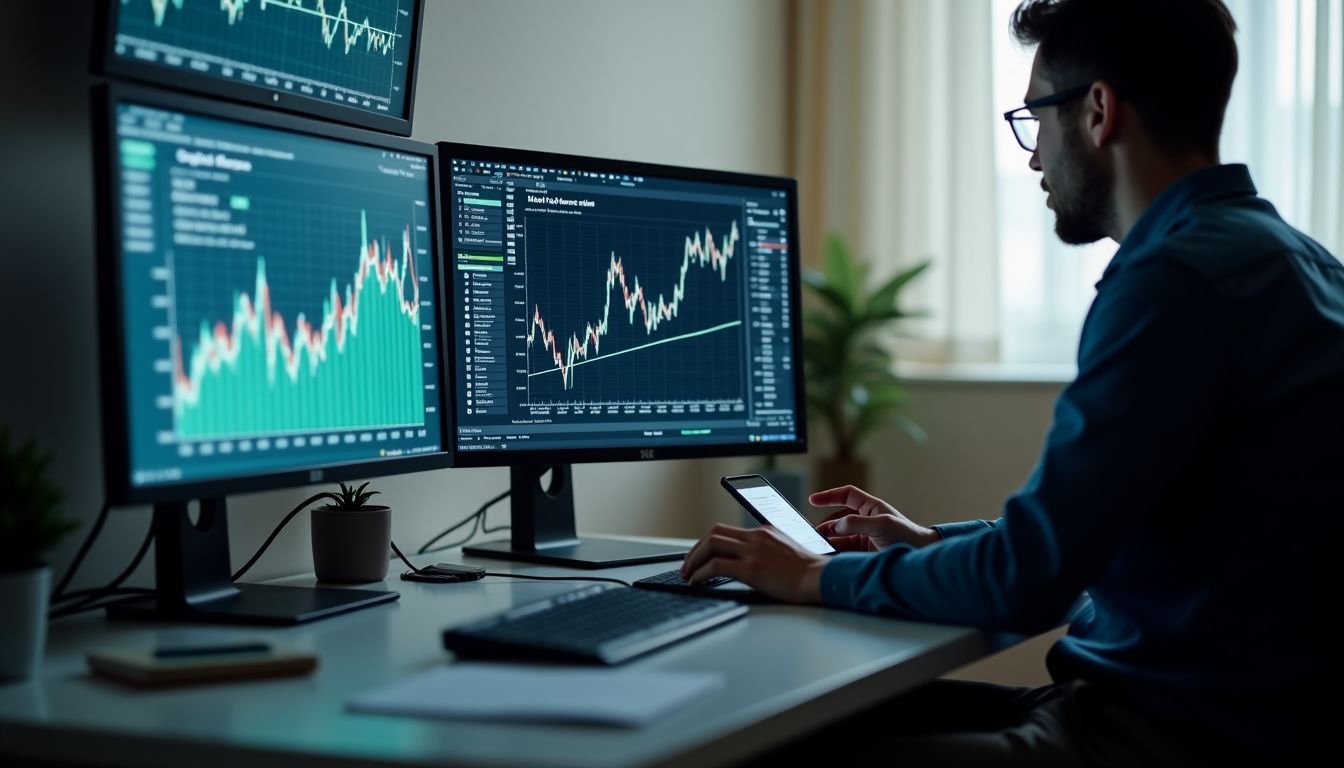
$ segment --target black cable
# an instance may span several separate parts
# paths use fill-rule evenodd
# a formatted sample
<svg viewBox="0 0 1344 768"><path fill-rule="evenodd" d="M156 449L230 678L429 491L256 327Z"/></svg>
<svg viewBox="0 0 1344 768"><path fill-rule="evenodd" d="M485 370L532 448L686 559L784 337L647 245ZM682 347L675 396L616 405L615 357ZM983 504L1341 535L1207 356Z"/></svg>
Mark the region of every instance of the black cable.
<svg viewBox="0 0 1344 768"><path fill-rule="evenodd" d="M154 592L154 588L124 587L117 588L104 586L104 587L93 588L77 590L69 592L53 603L53 607L58 603L68 603L75 600L88 597L92 595L101 597L108 593L124 593L129 594L133 592L151 593Z"/></svg>
<svg viewBox="0 0 1344 768"><path fill-rule="evenodd" d="M474 528L471 536L461 542L451 545L441 547L431 550L432 546L442 538L475 520L479 526L483 524L485 514L490 507L509 496L511 491L505 490L480 506L475 512L434 537L427 542L418 550L416 554L424 554L434 551L440 551L461 545L475 535L476 529ZM493 529L486 528L484 532L488 533L503 529L499 528Z"/></svg>
<svg viewBox="0 0 1344 768"><path fill-rule="evenodd" d="M94 524L82 543L70 565L52 593L50 598L53 602L61 598L80 565L98 536L108 516L110 509L110 505L106 499L102 503Z"/></svg>
<svg viewBox="0 0 1344 768"><path fill-rule="evenodd" d="M80 599L72 605L66 605L51 613L51 618L57 618L86 610L91 610L102 597L114 593L121 584L134 573L147 553L150 544L154 539L154 529L152 521L149 528L137 552L132 560L123 571L104 587L90 591L88 596Z"/></svg>
<svg viewBox="0 0 1344 768"><path fill-rule="evenodd" d="M496 573L487 571L484 575L504 578L536 580L609 582L628 587L633 586L628 582L618 579L608 577L544 576L528 575L512 573Z"/></svg>
<svg viewBox="0 0 1344 768"><path fill-rule="evenodd" d="M496 573L487 571L482 576L488 576L535 580L558 581L584 581L607 582L619 584L630 588L630 583L618 579L602 577L541 576L527 575L508 573ZM412 572L419 573L423 570L413 565L393 542L389 542L393 551Z"/></svg>
<svg viewBox="0 0 1344 768"><path fill-rule="evenodd" d="M320 499L329 497L329 492L322 492L312 496L302 502L287 514L271 533L261 546L243 566L230 577L230 581L237 581L256 563L282 530L296 515L310 506Z"/></svg>
<svg viewBox="0 0 1344 768"><path fill-rule="evenodd" d="M480 530L484 515L475 517L475 523L465 536L458 540L429 550L427 553L436 553L456 548L461 546L471 541Z"/></svg>
<svg viewBox="0 0 1344 768"><path fill-rule="evenodd" d="M395 554L415 573L420 573L421 569L418 568L411 563L395 544L395 542L389 541L391 547Z"/></svg>
<svg viewBox="0 0 1344 768"><path fill-rule="evenodd" d="M437 535L418 550L416 554L422 554L438 552L462 545L473 538L477 532L483 515L479 510ZM468 524L472 526L465 537L458 541L437 547L431 548L433 544L448 534Z"/></svg>
<svg viewBox="0 0 1344 768"><path fill-rule="evenodd" d="M511 525L507 524L498 526L492 528L488 526L486 516L483 514L481 518L481 532L488 535L492 533L511 530Z"/></svg>
<svg viewBox="0 0 1344 768"><path fill-rule="evenodd" d="M88 591L99 593L89 601L54 609L49 613L49 619L56 619L75 614L100 609L121 600L112 600L105 602L96 602L107 597L115 597L120 598L133 596L138 597L153 595L156 591L151 588L127 587L110 589L106 588Z"/></svg>

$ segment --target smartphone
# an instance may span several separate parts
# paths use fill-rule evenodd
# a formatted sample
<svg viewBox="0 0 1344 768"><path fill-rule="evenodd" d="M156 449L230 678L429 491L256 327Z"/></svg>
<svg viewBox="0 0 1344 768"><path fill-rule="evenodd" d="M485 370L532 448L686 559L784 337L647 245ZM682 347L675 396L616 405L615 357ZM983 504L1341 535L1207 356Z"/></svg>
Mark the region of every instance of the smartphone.
<svg viewBox="0 0 1344 768"><path fill-rule="evenodd" d="M408 570L401 574L401 580L437 583L457 583L478 580L484 577L486 571L485 567L478 566L444 563L439 563L422 568L417 571Z"/></svg>
<svg viewBox="0 0 1344 768"><path fill-rule="evenodd" d="M760 524L772 526L808 551L820 555L830 555L837 551L824 537L819 534L808 520L794 507L761 475L724 476L720 483Z"/></svg>

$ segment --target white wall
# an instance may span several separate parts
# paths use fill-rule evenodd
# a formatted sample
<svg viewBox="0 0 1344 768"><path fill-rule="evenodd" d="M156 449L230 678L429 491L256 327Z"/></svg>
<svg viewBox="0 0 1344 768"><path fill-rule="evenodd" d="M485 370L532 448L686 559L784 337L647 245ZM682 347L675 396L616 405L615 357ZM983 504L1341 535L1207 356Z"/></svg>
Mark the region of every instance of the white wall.
<svg viewBox="0 0 1344 768"><path fill-rule="evenodd" d="M486 143L765 173L784 173L786 164L786 3L781 1L631 3L620 0L494 0L490 2L427 0L414 138ZM67 492L66 512L88 526L101 500L101 461L93 296L92 191L87 101L92 2L6 2L7 23L0 30L0 150L4 275L0 282L0 419L55 450L55 476ZM678 493L690 480L712 482L704 461L663 464L584 466L577 471L579 526L587 531L693 535L703 528L700 504ZM395 511L393 536L410 547L418 544L504 487L508 473L500 469L440 471L377 481ZM230 521L235 563L247 557L291 506L314 491L307 488L233 497ZM101 584L122 568L147 528L147 509L115 514L75 585ZM301 516L248 576L258 578L311 570L306 523ZM62 571L84 530L60 547L53 562Z"/></svg>

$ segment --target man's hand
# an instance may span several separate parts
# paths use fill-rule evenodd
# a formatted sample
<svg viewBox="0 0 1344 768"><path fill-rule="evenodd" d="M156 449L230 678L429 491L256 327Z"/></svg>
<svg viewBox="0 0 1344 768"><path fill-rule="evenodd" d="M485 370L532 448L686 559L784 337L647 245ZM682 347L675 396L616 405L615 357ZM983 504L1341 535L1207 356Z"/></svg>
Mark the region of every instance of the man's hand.
<svg viewBox="0 0 1344 768"><path fill-rule="evenodd" d="M808 497L814 507L841 506L845 508L832 514L817 526L817 531L840 551L875 551L901 543L920 547L939 541L940 537L935 530L914 523L885 501L851 485L817 492Z"/></svg>
<svg viewBox="0 0 1344 768"><path fill-rule="evenodd" d="M821 602L821 572L825 565L825 559L801 549L770 525L750 530L719 523L691 549L680 570L681 575L692 583L698 583L714 576L726 576L743 582L756 589L784 602L816 604Z"/></svg>

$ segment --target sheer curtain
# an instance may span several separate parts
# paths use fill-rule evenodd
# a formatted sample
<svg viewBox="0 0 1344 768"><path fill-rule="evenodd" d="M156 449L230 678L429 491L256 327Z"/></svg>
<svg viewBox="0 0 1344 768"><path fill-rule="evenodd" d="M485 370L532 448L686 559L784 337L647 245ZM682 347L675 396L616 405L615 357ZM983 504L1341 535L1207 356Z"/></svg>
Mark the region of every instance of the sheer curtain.
<svg viewBox="0 0 1344 768"><path fill-rule="evenodd" d="M1229 109L1222 147L1224 161L1248 163L1261 195L1272 201L1286 220L1312 236L1338 257L1344 258L1344 65L1344 0L1227 0L1240 27L1239 42L1241 65Z"/></svg>
<svg viewBox="0 0 1344 768"><path fill-rule="evenodd" d="M793 159L802 190L804 253L815 259L826 231L840 231L882 274L926 258L936 265L909 290L909 306L929 309L929 319L908 327L919 339L902 351L903 358L942 362L1072 365L1081 320L1094 295L1094 285L1117 246L1107 241L1080 249L1057 241L1038 178L998 115L1023 101L1032 54L1011 40L1007 21L1018 0L853 0L794 1L795 49ZM1247 162L1260 190L1286 218L1339 256L1344 255L1344 121L1341 104L1344 87L1344 0L1226 0L1237 22L1241 63L1221 143L1224 162Z"/></svg>
<svg viewBox="0 0 1344 768"><path fill-rule="evenodd" d="M1341 181L1344 177L1344 125L1341 121L1341 90L1344 86L1344 0L1225 0L1238 24L1239 68L1226 118L1221 146L1222 161L1247 163L1261 195L1273 202L1286 220L1312 236L1338 256L1344 255L1344 202L1341 198ZM1094 293L1094 285L1117 246L1109 241L1079 248L1062 245L1053 235L1053 215L1043 207L1035 173L1026 169L1027 156L1009 136L994 136L1000 203L999 240L1001 307L1001 360L1010 363L1071 364L1082 319ZM1033 51L1020 49L1007 33L1007 20L1018 0L992 0L996 31L994 37L995 101L1004 110L1020 104Z"/></svg>
<svg viewBox="0 0 1344 768"><path fill-rule="evenodd" d="M905 327L918 335L915 354L934 360L993 360L997 356L998 292L996 245L996 198L992 138L999 125L992 111L990 4L985 0L862 0L835 2L795 2L795 96L794 167L800 179L804 252L815 260L827 231L840 232L880 277L927 258L935 264L904 293L908 307L928 310L928 318Z"/></svg>

